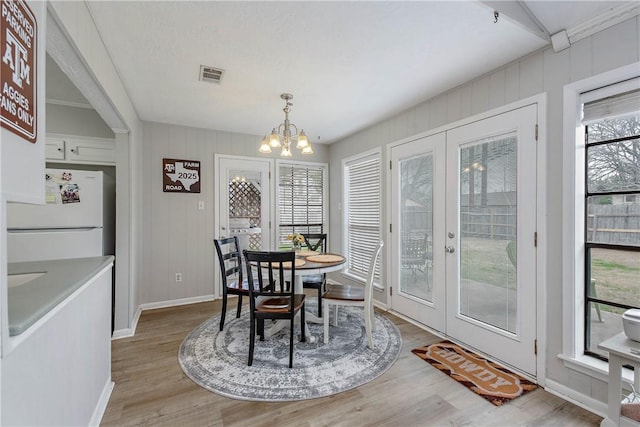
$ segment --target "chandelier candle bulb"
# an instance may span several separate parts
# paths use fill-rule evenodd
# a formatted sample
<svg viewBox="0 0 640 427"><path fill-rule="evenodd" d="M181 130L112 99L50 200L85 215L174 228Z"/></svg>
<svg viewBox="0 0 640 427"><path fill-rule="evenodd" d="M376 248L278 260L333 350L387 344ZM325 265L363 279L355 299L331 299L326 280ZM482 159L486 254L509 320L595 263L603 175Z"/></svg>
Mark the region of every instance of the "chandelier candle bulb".
<svg viewBox="0 0 640 427"><path fill-rule="evenodd" d="M304 132L304 130L301 130L299 135L298 138L298 142L296 148L301 149L302 149L308 146L309 144L308 138L307 137Z"/></svg>
<svg viewBox="0 0 640 427"><path fill-rule="evenodd" d="M270 138L269 143L270 146L276 148L281 147L281 144L279 135L278 135L276 130L275 127L272 131Z"/></svg>
<svg viewBox="0 0 640 427"><path fill-rule="evenodd" d="M262 153L271 153L271 147L269 143L269 138L266 136L265 136L262 141L259 151Z"/></svg>

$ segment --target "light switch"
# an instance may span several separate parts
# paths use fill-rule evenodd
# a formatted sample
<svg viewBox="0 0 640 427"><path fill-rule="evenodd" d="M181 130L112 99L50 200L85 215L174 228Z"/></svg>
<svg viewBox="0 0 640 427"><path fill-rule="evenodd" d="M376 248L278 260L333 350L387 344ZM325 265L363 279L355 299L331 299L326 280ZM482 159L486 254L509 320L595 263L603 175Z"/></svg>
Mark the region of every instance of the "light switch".
<svg viewBox="0 0 640 427"><path fill-rule="evenodd" d="M205 202L203 201L199 201L198 204L198 210L204 210L205 208Z"/></svg>

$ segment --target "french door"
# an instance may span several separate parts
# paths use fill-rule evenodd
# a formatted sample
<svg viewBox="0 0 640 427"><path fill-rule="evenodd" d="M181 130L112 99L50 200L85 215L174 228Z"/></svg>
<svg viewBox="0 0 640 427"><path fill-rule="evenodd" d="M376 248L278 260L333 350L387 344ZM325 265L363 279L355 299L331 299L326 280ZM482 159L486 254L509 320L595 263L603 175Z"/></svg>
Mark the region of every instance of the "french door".
<svg viewBox="0 0 640 427"><path fill-rule="evenodd" d="M440 332L445 332L445 282L444 253L434 248L443 248L445 242L442 231L445 181L445 134L441 133L413 141L393 148L391 154L393 179L392 179L391 200L394 236L391 243L394 259L392 263L392 274L395 279L391 282L396 284L392 297L393 309Z"/></svg>
<svg viewBox="0 0 640 427"><path fill-rule="evenodd" d="M272 168L272 161L231 156L216 155L215 162L217 171L216 178L216 193L215 198L217 208L215 212L216 238L221 238L233 236L238 236L240 249L261 250L270 250L272 246L271 226L272 206L272 186L270 180L270 172ZM220 274L216 273L214 276L218 282ZM220 286L216 281L216 290Z"/></svg>
<svg viewBox="0 0 640 427"><path fill-rule="evenodd" d="M392 148L392 187L395 195L392 222L401 226L392 236L397 249L392 261L393 282L400 284L392 296L391 304L394 309L446 335L521 371L536 376L535 340L536 333L536 259L534 238L536 227L536 156L535 127L537 116L537 105L530 105L447 131L442 134ZM415 267L415 258L411 257L415 239L421 237L416 227L415 211L427 223L433 237L426 239L431 261L424 273ZM427 203L422 190L430 180L433 188L432 204ZM398 192L413 196L398 201ZM428 172L428 164L432 165L432 172Z"/></svg>

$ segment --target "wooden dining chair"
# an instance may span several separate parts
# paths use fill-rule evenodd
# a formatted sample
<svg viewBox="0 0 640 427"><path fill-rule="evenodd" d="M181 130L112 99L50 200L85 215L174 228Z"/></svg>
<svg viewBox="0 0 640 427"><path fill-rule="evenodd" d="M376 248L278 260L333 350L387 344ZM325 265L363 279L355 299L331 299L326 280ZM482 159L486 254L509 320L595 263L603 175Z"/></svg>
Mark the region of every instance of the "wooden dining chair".
<svg viewBox="0 0 640 427"><path fill-rule="evenodd" d="M249 288L248 283L254 283L253 281L243 278L243 270L242 257L239 250L238 239L236 236L219 239L214 239L215 246L218 258L221 273L222 285L222 307L220 323L220 331L222 331L225 321L228 295L237 295L238 297L236 318L239 318L241 313L242 299L243 296L249 296Z"/></svg>
<svg viewBox="0 0 640 427"><path fill-rule="evenodd" d="M323 318L324 328L324 344L328 343L329 339L329 306L334 305L334 326L338 325L338 306L360 306L364 308L365 329L369 348L373 348L372 333L374 325L374 313L372 299L373 284L375 273L375 268L384 243L381 240L372 258L369 268L367 280L364 287L360 286L337 284L331 284L323 297L323 301L325 317Z"/></svg>
<svg viewBox="0 0 640 427"><path fill-rule="evenodd" d="M306 275L302 276L303 289L304 288L316 289L318 296L318 317L322 317L322 297L326 290L326 274L316 274L314 275ZM325 252L327 247L326 241L327 237L326 233L309 233L305 234L303 233L302 235L305 241L306 246L310 251Z"/></svg>
<svg viewBox="0 0 640 427"><path fill-rule="evenodd" d="M261 341L264 340L264 319L281 319L290 321L290 337L289 368L292 368L293 354L294 319L297 313L300 312L301 322L301 341L305 342L305 313L304 306L305 294L296 294L293 286L286 287L285 274L293 279L295 275L295 252L269 252L244 250L243 253L246 261L248 278L251 283L255 279L257 286L249 289L250 313L250 344L248 362L248 366L252 366L255 343L256 329L257 325Z"/></svg>

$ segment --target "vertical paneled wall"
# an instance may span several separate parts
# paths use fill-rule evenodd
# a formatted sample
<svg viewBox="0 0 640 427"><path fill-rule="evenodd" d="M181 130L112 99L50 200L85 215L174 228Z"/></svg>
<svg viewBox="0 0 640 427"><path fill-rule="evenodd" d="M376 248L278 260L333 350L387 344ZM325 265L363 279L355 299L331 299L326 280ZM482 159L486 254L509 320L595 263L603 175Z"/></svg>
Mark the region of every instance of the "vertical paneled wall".
<svg viewBox="0 0 640 427"><path fill-rule="evenodd" d="M543 239L547 256L547 287L546 312L548 328L546 346L547 377L579 392L596 398L602 401L606 400L606 388L603 383L566 368L556 356L562 352L562 338L559 326L562 322L562 184L563 171L562 154L562 143L573 143L562 141L563 105L563 85L640 61L640 17L635 17L581 40L562 52L555 53L550 47L525 57L416 106L394 117L371 126L332 145L330 152L330 204L339 207L343 196L341 181L341 160L375 147L383 147L392 142L469 117L518 100L542 93L547 95L547 122L545 171L547 218L547 234ZM331 240L339 248L342 242L342 210L330 210ZM386 293L375 293L376 299L386 303ZM383 188L383 200L388 200L388 189ZM387 165L389 160L383 150L383 165ZM385 216L383 224L389 223ZM343 282L349 279L340 277Z"/></svg>
<svg viewBox="0 0 640 427"><path fill-rule="evenodd" d="M186 127L182 126L144 122L143 165L143 195L142 200L143 222L142 251L144 255L139 288L139 303L144 304L169 302L189 298L209 297L213 295L214 274L220 274L214 268L214 219L216 207L214 203L215 184L214 155L219 154L257 158L266 156L258 153L260 136ZM162 188L162 158L194 160L201 161L201 194L176 193L163 193ZM316 162L328 162L328 147L317 143L314 147L315 155L298 159ZM175 283L175 273L182 273L182 282ZM204 201L205 210L198 210L198 201ZM277 152L266 157L277 158Z"/></svg>
<svg viewBox="0 0 640 427"><path fill-rule="evenodd" d="M126 129L111 129L117 132L116 143L120 145L117 149L117 173L118 177L117 190L117 235L116 262L118 266L116 278L116 302L127 306L116 305L115 330L127 329L132 326L134 311L137 307L137 288L140 277L139 273L141 229L143 215L140 202L142 198L142 127L132 104L98 32L86 2L49 1L47 5L49 22L55 21L64 31L70 45L107 96L110 102L110 109L102 112L111 114L113 109L121 121L126 125ZM61 47L56 44L48 43L48 47L55 49ZM127 259L118 261L122 257Z"/></svg>

